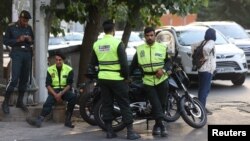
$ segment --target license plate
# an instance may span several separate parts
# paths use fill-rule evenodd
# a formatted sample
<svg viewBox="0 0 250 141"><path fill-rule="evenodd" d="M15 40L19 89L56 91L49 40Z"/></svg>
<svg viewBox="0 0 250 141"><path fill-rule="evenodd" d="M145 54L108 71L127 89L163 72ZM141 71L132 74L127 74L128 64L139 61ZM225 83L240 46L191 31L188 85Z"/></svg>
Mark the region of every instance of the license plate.
<svg viewBox="0 0 250 141"><path fill-rule="evenodd" d="M234 69L232 68L216 68L217 73L221 73L230 72L234 72Z"/></svg>

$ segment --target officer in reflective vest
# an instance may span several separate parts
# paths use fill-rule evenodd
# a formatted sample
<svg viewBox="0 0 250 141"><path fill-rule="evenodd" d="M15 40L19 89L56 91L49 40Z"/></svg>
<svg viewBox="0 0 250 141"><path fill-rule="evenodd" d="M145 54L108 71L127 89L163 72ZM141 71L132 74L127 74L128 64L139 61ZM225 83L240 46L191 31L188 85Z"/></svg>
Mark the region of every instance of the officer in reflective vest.
<svg viewBox="0 0 250 141"><path fill-rule="evenodd" d="M71 87L72 89L73 79L73 70L69 65L62 63L65 58L63 54L59 53L58 52L55 56L55 61L56 63L48 68L47 73L46 82L46 86L48 90L48 96L45 103L44 102L43 108L39 116L35 119L29 118L27 120L28 123L33 126L40 127L45 117L51 112L52 108L52 106L56 103L61 103L63 100L68 102L67 105L67 109L65 115L66 115L65 120L65 126L70 128L74 128L74 124L73 126L71 122L71 118L76 102L76 94L73 93Z"/></svg>
<svg viewBox="0 0 250 141"><path fill-rule="evenodd" d="M95 42L93 48L92 60L91 61L92 66L98 66L99 71L98 76L99 82L101 89L101 96L103 107L103 118L107 131L106 138L113 138L117 136L115 132L114 132L112 128L113 112L113 102L115 98L121 110L123 122L127 125L127 139L137 139L141 136L133 131L133 121L132 112L129 105L128 92L128 86L125 80L128 79L128 68L127 59L124 47L122 42L114 37L114 24L112 20L108 20L103 23L103 27L105 34L103 38Z"/></svg>
<svg viewBox="0 0 250 141"><path fill-rule="evenodd" d="M135 69L139 67L143 72L143 84L144 91L152 106L152 108L153 116L155 120L155 124L153 128L152 134L155 135L160 135L163 137L167 136L167 132L165 126L163 122L165 115L164 115L166 107L166 99L168 88L168 83L167 79L168 77L168 73L170 69L167 65L169 61L167 51L167 47L157 42L155 42L155 32L154 28L150 27L146 27L144 31L144 35L146 40L146 43L141 45L136 48L136 53L133 58L131 65L130 72L132 73Z"/></svg>

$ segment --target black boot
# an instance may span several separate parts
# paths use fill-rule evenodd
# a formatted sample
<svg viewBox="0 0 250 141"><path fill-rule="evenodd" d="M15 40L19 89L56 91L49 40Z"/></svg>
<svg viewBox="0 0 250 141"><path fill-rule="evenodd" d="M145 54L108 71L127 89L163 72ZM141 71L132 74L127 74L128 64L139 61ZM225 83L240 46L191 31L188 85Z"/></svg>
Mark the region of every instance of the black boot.
<svg viewBox="0 0 250 141"><path fill-rule="evenodd" d="M160 130L161 136L162 137L166 137L168 134L164 123L162 121L159 126L161 131Z"/></svg>
<svg viewBox="0 0 250 141"><path fill-rule="evenodd" d="M21 109L25 112L29 112L28 108L26 106L23 102L24 93L20 93L20 91L18 97L16 107Z"/></svg>
<svg viewBox="0 0 250 141"><path fill-rule="evenodd" d="M65 120L65 126L70 128L74 128L74 126L71 121L72 113L73 112L70 112L66 111L65 117L66 115Z"/></svg>
<svg viewBox="0 0 250 141"><path fill-rule="evenodd" d="M10 93L8 92L6 92L4 98L4 102L3 100L2 107L3 113L8 114L10 113L9 106Z"/></svg>
<svg viewBox="0 0 250 141"><path fill-rule="evenodd" d="M153 136L158 135L160 135L160 128L156 123L153 127L152 134Z"/></svg>
<svg viewBox="0 0 250 141"><path fill-rule="evenodd" d="M108 122L105 122L106 129L107 131L106 138L113 138L117 137L116 133L114 132L112 126L112 122L110 121L106 121Z"/></svg>
<svg viewBox="0 0 250 141"><path fill-rule="evenodd" d="M133 124L129 124L127 127L127 139L132 140L138 139L142 137L134 131L133 128Z"/></svg>
<svg viewBox="0 0 250 141"><path fill-rule="evenodd" d="M38 128L40 128L44 119L44 117L40 116L36 118L34 118L28 117L26 120L28 124L29 124Z"/></svg>

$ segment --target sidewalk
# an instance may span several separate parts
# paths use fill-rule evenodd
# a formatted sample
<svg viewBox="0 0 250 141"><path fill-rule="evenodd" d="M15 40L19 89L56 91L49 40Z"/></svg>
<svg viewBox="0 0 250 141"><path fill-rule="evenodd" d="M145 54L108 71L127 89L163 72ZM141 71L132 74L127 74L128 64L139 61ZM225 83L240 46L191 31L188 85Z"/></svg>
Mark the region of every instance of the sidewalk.
<svg viewBox="0 0 250 141"><path fill-rule="evenodd" d="M108 141L108 139L105 139L105 133L97 126L92 126L83 121L83 120L80 116L75 114L73 118L73 124L76 125L73 129L65 127L63 123L56 123L51 120L43 122L42 128L37 128L33 127L26 123L24 119L19 121L11 122L6 122L0 121L0 141L97 141L104 140ZM135 130L143 137L138 141L142 140L155 141L167 141L165 140L174 141L207 141L207 126L208 125L214 125L218 124L223 125L232 125L230 124L239 125L250 125L250 106L248 103L240 102L227 102L221 103L213 102L208 107L214 114L208 117L207 124L205 127L199 129L195 129L186 124L181 118L174 122L167 124L167 129L170 135L166 138L154 137L151 134L152 127L154 122L150 120L149 130L146 129L146 123L144 122L135 125ZM126 130L122 130L124 131L118 133L118 138L114 139L116 141L125 141Z"/></svg>
<svg viewBox="0 0 250 141"><path fill-rule="evenodd" d="M105 140L105 133L97 126L92 126L86 123L79 117L74 117L72 122L76 125L73 129L65 127L63 123L57 123L50 121L44 122L42 128L36 128L29 125L24 121L12 122L0 122L0 141L63 141L86 141L95 140L93 141ZM146 123L144 122L134 125L135 129L143 138L139 140L145 140L154 141L152 140L163 141L167 140L176 141L207 141L207 125L209 125L223 124L227 125L234 124L239 125L241 124L246 125L250 125L250 115L249 113L250 105L242 106L243 105L224 103L223 105L216 103L212 105L209 106L214 115L208 116L208 121L206 126L199 129L195 129L186 124L181 118L175 122L169 123L168 122L167 127L169 134L168 138L153 137L151 134L151 130L153 126L153 121L150 122L149 130L146 129ZM118 138L114 139L117 141L121 141L125 140L126 130L122 130L124 131L118 133Z"/></svg>

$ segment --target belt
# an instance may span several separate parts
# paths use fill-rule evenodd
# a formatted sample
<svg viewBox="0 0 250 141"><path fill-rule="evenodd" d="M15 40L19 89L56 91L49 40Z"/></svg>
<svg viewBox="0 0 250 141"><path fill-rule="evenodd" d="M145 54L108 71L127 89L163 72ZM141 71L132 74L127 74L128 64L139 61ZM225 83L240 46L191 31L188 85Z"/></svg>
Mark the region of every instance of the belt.
<svg viewBox="0 0 250 141"><path fill-rule="evenodd" d="M144 75L155 75L157 73L155 72L143 72Z"/></svg>
<svg viewBox="0 0 250 141"><path fill-rule="evenodd" d="M31 47L21 46L16 46L12 47L12 50L15 51L32 51L32 48Z"/></svg>

